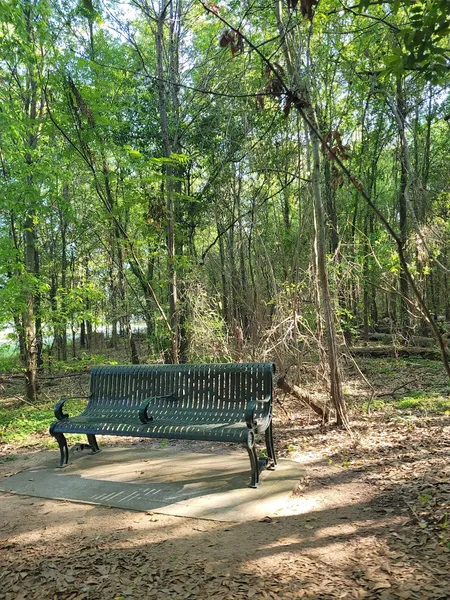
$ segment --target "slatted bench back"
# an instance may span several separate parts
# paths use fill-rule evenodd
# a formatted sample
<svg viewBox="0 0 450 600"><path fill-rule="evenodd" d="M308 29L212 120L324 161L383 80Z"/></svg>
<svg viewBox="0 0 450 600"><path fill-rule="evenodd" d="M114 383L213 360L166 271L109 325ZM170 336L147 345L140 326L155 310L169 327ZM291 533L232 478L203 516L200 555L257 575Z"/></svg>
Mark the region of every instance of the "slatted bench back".
<svg viewBox="0 0 450 600"><path fill-rule="evenodd" d="M157 399L171 394L175 395L174 410L185 412L244 412L248 402L253 399L261 401L272 397L272 382L274 365L270 363L241 363L237 364L163 365L116 366L94 367L91 371L91 397L85 414L107 413L115 417L137 415L136 410L144 400L151 397L156 399L154 404L155 408L164 403L167 408L167 400Z"/></svg>

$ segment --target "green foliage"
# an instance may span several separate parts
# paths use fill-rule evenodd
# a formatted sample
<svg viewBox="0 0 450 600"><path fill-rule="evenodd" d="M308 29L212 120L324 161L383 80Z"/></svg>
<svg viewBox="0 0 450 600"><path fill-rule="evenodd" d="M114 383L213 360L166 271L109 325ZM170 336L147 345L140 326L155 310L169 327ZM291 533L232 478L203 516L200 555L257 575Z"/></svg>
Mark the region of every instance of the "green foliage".
<svg viewBox="0 0 450 600"><path fill-rule="evenodd" d="M46 445L52 441L48 435L48 429L51 422L55 420L53 412L53 406L48 403L42 403L34 407L27 405L12 408L10 407L6 408L0 407L0 443L7 444L13 443L16 448L25 445ZM86 404L84 400L68 400L66 405L70 413L73 414L82 411Z"/></svg>
<svg viewBox="0 0 450 600"><path fill-rule="evenodd" d="M16 373L22 370L19 358L17 354L3 354L4 350L4 346L0 346L0 373Z"/></svg>
<svg viewBox="0 0 450 600"><path fill-rule="evenodd" d="M450 25L450 14L447 0L407 0L403 3L398 0L394 0L386 3L399 20L393 22L393 28L397 33L397 43L387 55L384 60L387 72L399 75L411 69L423 71L427 79L437 81L448 72L448 60ZM368 14L372 14L370 0L360 0L360 9ZM381 17L381 13L378 7L374 10Z"/></svg>
<svg viewBox="0 0 450 600"><path fill-rule="evenodd" d="M51 312L53 325L66 326L68 323L77 324L84 320L89 321L94 324L99 324L100 322L97 312L100 302L103 297L102 292L92 284L85 284L85 285L70 289L59 288L53 298L55 309Z"/></svg>
<svg viewBox="0 0 450 600"><path fill-rule="evenodd" d="M0 439L2 443L14 443L19 445L27 440L31 434L41 434L48 433L48 428L52 420L53 412L50 407L42 408L14 410L8 409L7 411L0 409Z"/></svg>
<svg viewBox="0 0 450 600"><path fill-rule="evenodd" d="M309 139L300 115L284 93L275 93L264 55L275 64L289 89L310 80L309 94L323 134L350 147L346 164L396 230L400 228L399 203L402 175L397 124L391 106L401 87L405 105L407 140L413 164L412 199L426 250L409 214L404 240L410 269L440 315L446 311L445 269L436 269L437 259L448 269L449 194L446 174L449 162L445 54L448 50L449 15L444 1L360 2L360 12L331 0L316 5L313 29L283 4L280 16L272 6L218 5L219 16L239 27L258 52L243 39L244 52L220 46L224 26L215 14L207 14L200 4L181 3L176 29L168 12L164 27L164 52L158 65L152 16L135 5L132 19L115 4L114 11L96 0L31 3L32 18L28 20L21 2L2 2L0 79L0 322L17 328L32 299L35 320L42 322L44 336L56 355L64 337L85 327L117 323L123 334L129 320L145 319L149 333L148 347L139 349L153 360L166 359L171 337L163 314L170 318L169 280L174 269L179 286L176 318L181 317L190 360L231 360L235 324L242 328L246 349L255 353L309 352L317 357L317 346L310 342L318 328L315 292L314 237ZM397 249L345 177L333 171L332 159L323 151L321 159L331 169L331 180L321 179L329 235L328 266L337 317L342 330L357 335L365 318L371 326L388 314L398 321L400 264ZM24 260L26 233L32 233L38 265L34 271ZM282 22L288 27L285 43L296 68L290 73L278 33ZM162 138L161 101L164 97L170 150ZM23 91L31 89L30 80L36 88L35 111ZM168 246L168 229L174 221L174 257ZM91 359L84 358L66 368L85 368ZM413 306L412 327L419 323ZM162 67L163 81L154 76Z"/></svg>
<svg viewBox="0 0 450 600"><path fill-rule="evenodd" d="M418 391L416 392L411 392L397 399L376 398L369 402L365 402L362 409L366 411L369 405L372 411L389 411L393 409L406 413L436 414L441 414L450 415L450 400L446 397L438 393Z"/></svg>
<svg viewBox="0 0 450 600"><path fill-rule="evenodd" d="M11 321L14 315L20 314L26 310L27 306L27 299L28 295L45 294L49 289L48 284L37 277L29 273L23 272L7 279L5 285L0 290L0 324L5 324Z"/></svg>
<svg viewBox="0 0 450 600"><path fill-rule="evenodd" d="M102 354L92 354L85 352L81 352L79 356L70 359L66 361L62 361L52 360L51 367L53 371L65 373L75 372L87 370L94 366L98 366L110 364L111 365L117 364L117 361L110 358Z"/></svg>
<svg viewBox="0 0 450 600"><path fill-rule="evenodd" d="M400 410L418 410L424 412L432 412L450 414L450 399L449 399L437 394L432 394L421 392L415 392L407 395L395 402L394 407Z"/></svg>

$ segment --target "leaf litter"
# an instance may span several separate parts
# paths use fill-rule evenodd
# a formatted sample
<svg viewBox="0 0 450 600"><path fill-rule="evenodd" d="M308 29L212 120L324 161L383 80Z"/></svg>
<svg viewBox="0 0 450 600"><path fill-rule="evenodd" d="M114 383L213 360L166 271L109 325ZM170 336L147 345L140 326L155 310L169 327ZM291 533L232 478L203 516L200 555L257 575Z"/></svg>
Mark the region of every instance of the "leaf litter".
<svg viewBox="0 0 450 600"><path fill-rule="evenodd" d="M450 416L412 412L408 415L383 412L353 419L353 433L350 437L333 427L323 428L292 399L284 399L275 426L279 453L305 463L308 473L297 489L298 500L312 497L320 508L294 518L269 514L258 522L235 525L211 525L191 519L182 537L177 528L167 530L165 539L160 537L168 521L161 515L147 514L144 535L138 522L130 529L131 517L112 508L101 526L94 525L86 514L75 519L75 535L59 530L53 512L57 507L60 519L71 503L48 502L38 508L18 497L2 494L2 515L9 526L0 528L0 598L7 600L127 600L135 598L180 599L293 599L307 598L324 599L439 600L450 599ZM35 535L40 528L43 537L37 542ZM27 537L24 521L29 528L31 537ZM336 496L341 505L336 507Z"/></svg>

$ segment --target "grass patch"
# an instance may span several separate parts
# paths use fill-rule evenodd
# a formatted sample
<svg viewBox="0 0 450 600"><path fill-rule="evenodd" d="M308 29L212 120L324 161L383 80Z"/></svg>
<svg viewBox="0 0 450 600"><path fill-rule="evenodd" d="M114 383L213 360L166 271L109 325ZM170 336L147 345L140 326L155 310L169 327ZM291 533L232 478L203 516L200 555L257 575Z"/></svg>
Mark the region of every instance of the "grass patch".
<svg viewBox="0 0 450 600"><path fill-rule="evenodd" d="M44 447L54 447L57 442L48 434L49 426L55 420L53 409L57 396L55 392L55 399L42 400L32 406L28 404L7 401L0 405L0 444L8 444L15 448L27 446ZM60 361L52 361L50 366L48 362L48 355L44 354L44 360L45 374L62 374L74 372L87 371L93 366L99 365L118 364L118 361L101 354L93 354L82 352L78 357L70 359L66 362ZM21 373L22 369L17 351L12 345L4 344L0 346L0 372L6 374ZM87 400L68 400L64 408L72 416L83 411L86 405ZM71 441L84 441L84 435L70 435ZM59 385L59 381L53 382L49 381L48 386ZM65 387L64 393L58 395L76 395L67 391Z"/></svg>
<svg viewBox="0 0 450 600"><path fill-rule="evenodd" d="M431 412L443 414L450 414L450 399L437 394L421 392L417 392L415 393L411 393L396 401L393 405L397 410L418 410L422 412Z"/></svg>
<svg viewBox="0 0 450 600"><path fill-rule="evenodd" d="M34 406L24 405L18 407L0 408L0 443L7 444L12 444L16 447L27 445L40 445L47 446L52 440L48 433L48 429L50 425L55 419L53 411L53 404L45 403ZM86 400L68 400L65 407L70 414L78 414L83 410L86 405Z"/></svg>
<svg viewBox="0 0 450 600"><path fill-rule="evenodd" d="M101 365L113 365L118 364L118 362L109 358L102 354L91 354L83 352L79 357L71 358L67 361L62 361L52 360L50 366L47 359L44 361L44 365L50 372L66 373L87 370L94 366Z"/></svg>
<svg viewBox="0 0 450 600"><path fill-rule="evenodd" d="M20 362L18 355L0 355L0 373L16 373L20 372L22 368Z"/></svg>
<svg viewBox="0 0 450 600"><path fill-rule="evenodd" d="M430 373L441 375L443 372L442 362L414 356L409 357L402 357L396 358L392 357L376 358L362 358L359 362L365 372L372 375L396 375L402 371L409 372L410 368L417 369L423 369Z"/></svg>
<svg viewBox="0 0 450 600"><path fill-rule="evenodd" d="M60 361L49 358L45 351L43 355L44 363L44 368L46 372L57 373L67 373L80 371L89 369L93 366L102 365L113 365L118 364L118 361L110 358L102 354L92 354L83 352L78 356L65 361ZM0 345L0 373L17 373L23 371L19 356L16 349L8 345Z"/></svg>
<svg viewBox="0 0 450 600"><path fill-rule="evenodd" d="M363 406L362 404L362 409L364 413L368 412L369 407L371 411L378 411L385 410L386 408L390 403L383 399L379 398L375 398L369 401L368 400L364 401Z"/></svg>
<svg viewBox="0 0 450 600"><path fill-rule="evenodd" d="M366 413L369 407L371 411L386 411L390 412L394 411L417 412L424 414L432 413L437 414L450 414L450 398L442 395L437 392L432 392L418 391L416 392L410 392L401 397L396 399L392 398L375 398L370 401L365 401L362 406L363 411Z"/></svg>

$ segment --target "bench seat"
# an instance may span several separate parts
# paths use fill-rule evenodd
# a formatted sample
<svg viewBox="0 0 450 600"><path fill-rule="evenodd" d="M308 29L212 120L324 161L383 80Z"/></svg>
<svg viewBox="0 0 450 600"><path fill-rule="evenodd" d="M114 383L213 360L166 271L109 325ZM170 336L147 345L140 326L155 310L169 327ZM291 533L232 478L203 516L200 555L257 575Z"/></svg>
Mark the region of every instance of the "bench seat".
<svg viewBox="0 0 450 600"><path fill-rule="evenodd" d="M156 419L150 424L137 424L136 419L128 418L121 419L115 418L97 418L94 423L91 418L82 416L69 419L65 423L58 422L53 429L53 433L59 432L63 433L103 435L115 435L122 436L193 440L206 441L238 442L245 443L247 439L248 429L245 422L228 422L218 418L207 420L199 418L194 422L191 418L167 419Z"/></svg>

